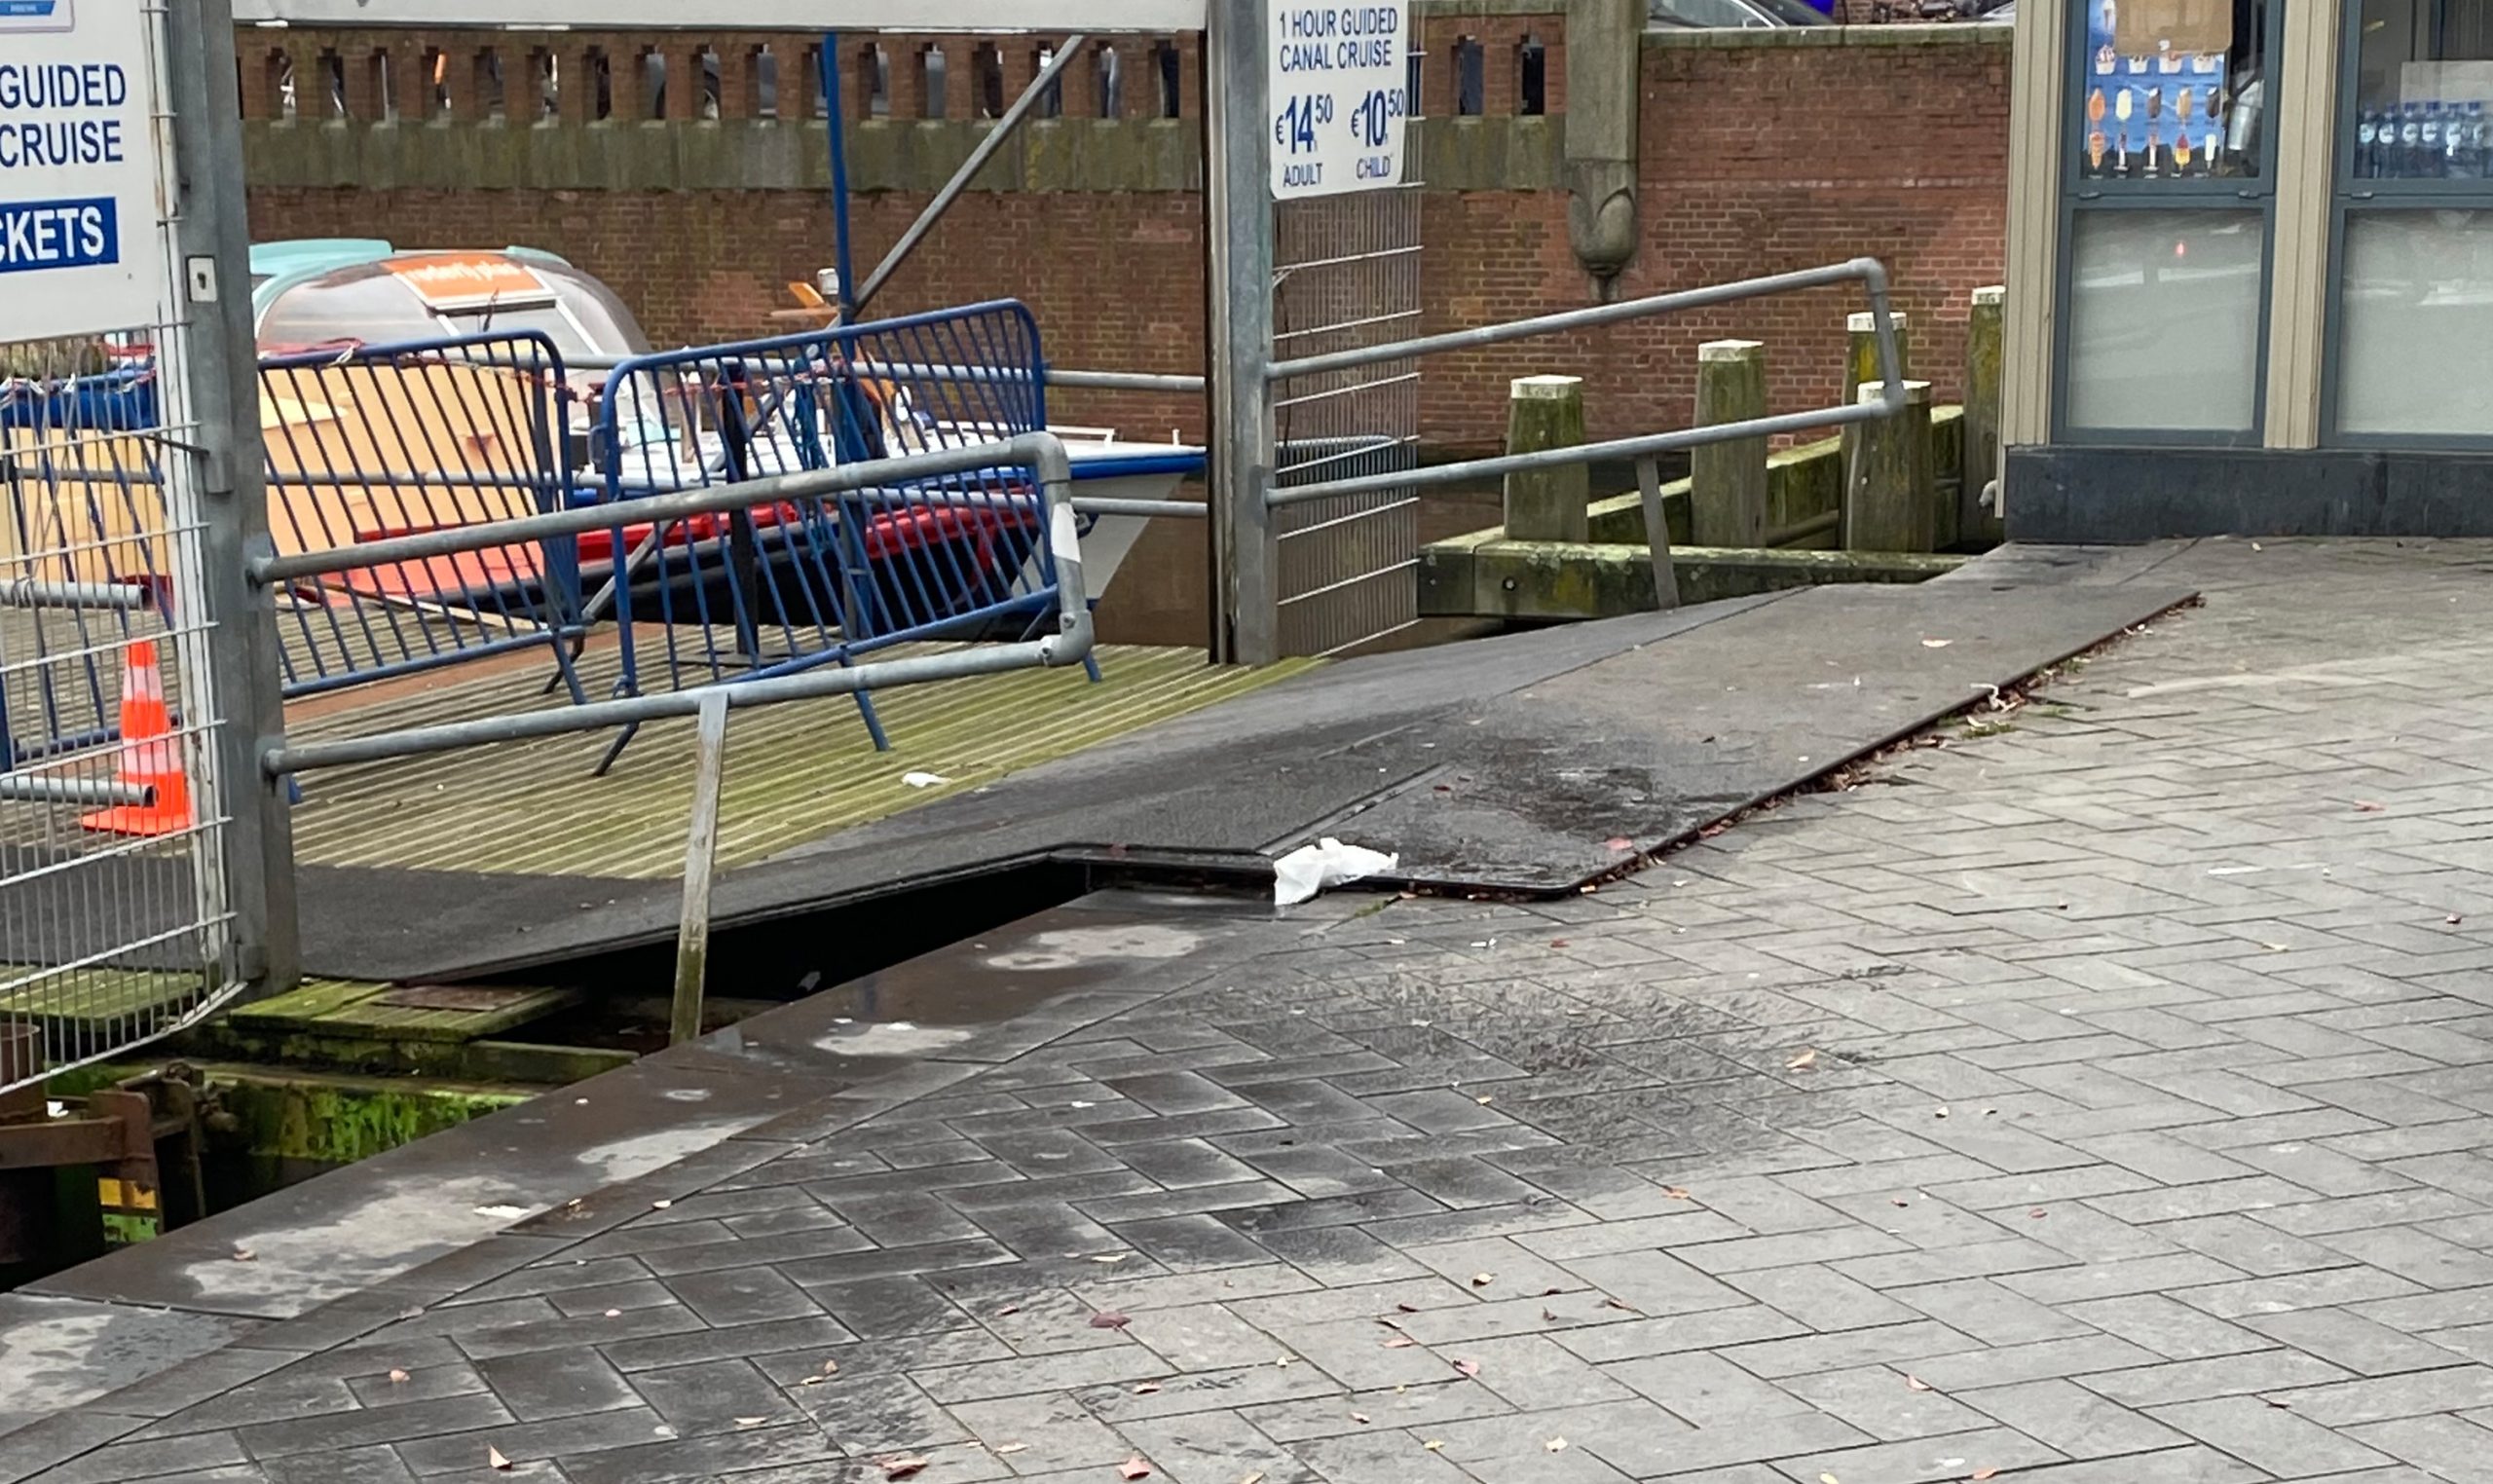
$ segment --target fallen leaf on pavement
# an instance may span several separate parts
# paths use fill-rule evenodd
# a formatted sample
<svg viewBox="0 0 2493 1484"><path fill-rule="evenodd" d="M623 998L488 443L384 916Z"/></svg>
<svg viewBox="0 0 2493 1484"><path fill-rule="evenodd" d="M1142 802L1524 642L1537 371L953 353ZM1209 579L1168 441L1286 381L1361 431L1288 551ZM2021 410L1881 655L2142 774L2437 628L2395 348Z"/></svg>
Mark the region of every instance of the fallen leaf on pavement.
<svg viewBox="0 0 2493 1484"><path fill-rule="evenodd" d="M2038 1207L2030 1209L2028 1213L2029 1219L2045 1219L2049 1213L2046 1209Z"/></svg>
<svg viewBox="0 0 2493 1484"><path fill-rule="evenodd" d="M1897 1207L1909 1207L1910 1203L1907 1199L1899 1197L1900 1198L1891 1198L1891 1205Z"/></svg>
<svg viewBox="0 0 2493 1484"><path fill-rule="evenodd" d="M1480 1371L1480 1363L1473 1359L1462 1358L1452 1362L1454 1369L1468 1377L1476 1377Z"/></svg>
<svg viewBox="0 0 2493 1484"><path fill-rule="evenodd" d="M1809 1049L1802 1052L1787 1061L1787 1070L1805 1070L1814 1065L1817 1055L1815 1049Z"/></svg>
<svg viewBox="0 0 2493 1484"><path fill-rule="evenodd" d="M250 1249L237 1246L232 1253L232 1260L239 1262L249 1262L255 1260L255 1253Z"/></svg>
<svg viewBox="0 0 2493 1484"><path fill-rule="evenodd" d="M670 1199L661 1199L652 1202L652 1209L668 1209L675 1203Z"/></svg>
<svg viewBox="0 0 2493 1484"><path fill-rule="evenodd" d="M930 1466L931 1461L921 1456L910 1455L895 1455L876 1460L877 1465L883 1469L887 1479L897 1479L911 1476Z"/></svg>
<svg viewBox="0 0 2493 1484"><path fill-rule="evenodd" d="M2452 913L2445 918L2445 922L2450 925L2459 925L2463 920L2460 914Z"/></svg>
<svg viewBox="0 0 2493 1484"><path fill-rule="evenodd" d="M1940 1105L1935 1110L1935 1116L1942 1119L1947 1118L1951 1116L1951 1111L1949 1107L1945 1105Z"/></svg>
<svg viewBox="0 0 2493 1484"><path fill-rule="evenodd" d="M1924 639L1920 641L1922 647L1932 649L1942 649L1950 646L1953 641L1946 639Z"/></svg>
<svg viewBox="0 0 2493 1484"><path fill-rule="evenodd" d="M738 1428L749 1428L761 1426L768 1419L763 1416L739 1416L732 1420Z"/></svg>
<svg viewBox="0 0 2493 1484"><path fill-rule="evenodd" d="M1368 1414L1355 1411L1350 1414L1351 1419L1357 1423L1363 1425L1369 1424L1371 1420Z"/></svg>
<svg viewBox="0 0 2493 1484"><path fill-rule="evenodd" d="M1556 1321L1559 1317L1556 1314L1544 1306L1541 1313L1541 1317L1544 1321Z"/></svg>
<svg viewBox="0 0 2493 1484"><path fill-rule="evenodd" d="M1152 1471L1150 1465L1138 1456L1132 1457L1119 1466L1119 1471L1122 1478L1131 1481L1149 1477Z"/></svg>
<svg viewBox="0 0 2493 1484"><path fill-rule="evenodd" d="M1423 1443L1424 1450L1433 1452L1441 1451L1444 1446L1443 1440L1428 1440Z"/></svg>
<svg viewBox="0 0 2493 1484"><path fill-rule="evenodd" d="M513 1467L512 1463L496 1448L489 1444L487 1462L489 1467L496 1470L507 1471Z"/></svg>
<svg viewBox="0 0 2493 1484"><path fill-rule="evenodd" d="M1006 1306L997 1312L996 1317L1008 1317L1021 1312L1021 1306L1016 1304Z"/></svg>
<svg viewBox="0 0 2493 1484"><path fill-rule="evenodd" d="M1634 843L1631 839L1624 837L1613 837L1605 841L1605 847L1612 852L1625 852L1635 848Z"/></svg>
<svg viewBox="0 0 2493 1484"><path fill-rule="evenodd" d="M1398 1331L1404 1328L1400 1320L1388 1317L1379 1317L1376 1321L1384 1327Z"/></svg>
<svg viewBox="0 0 2493 1484"><path fill-rule="evenodd" d="M1405 1302L1397 1302L1396 1306L1397 1312L1408 1313L1420 1313L1418 1306Z"/></svg>
<svg viewBox="0 0 2493 1484"><path fill-rule="evenodd" d="M1131 1322L1129 1317L1122 1314L1111 1312L1100 1312L1093 1315L1089 1321L1090 1327L1107 1329L1122 1329Z"/></svg>
<svg viewBox="0 0 2493 1484"><path fill-rule="evenodd" d="M391 1368L388 1373L388 1380L394 1385L403 1384L411 1379L409 1371L399 1368Z"/></svg>
<svg viewBox="0 0 2493 1484"><path fill-rule="evenodd" d="M1570 946L1570 940L1564 939L1555 939L1550 941L1549 946L1553 948L1564 948Z"/></svg>
<svg viewBox="0 0 2493 1484"><path fill-rule="evenodd" d="M1668 1199L1687 1201L1694 1199L1689 1190L1674 1186L1666 1186L1663 1190L1664 1196Z"/></svg>
<svg viewBox="0 0 2493 1484"><path fill-rule="evenodd" d="M1027 1450L1029 1444L1019 1442L1014 1442L1000 1445L993 1450L997 1455L1009 1455Z"/></svg>
<svg viewBox="0 0 2493 1484"><path fill-rule="evenodd" d="M1089 1258L1091 1262L1106 1265L1111 1265L1124 1262L1133 1255L1129 1252L1110 1253L1094 1255Z"/></svg>
<svg viewBox="0 0 2493 1484"><path fill-rule="evenodd" d="M1833 1473L1823 1473L1819 1476L1821 1484L1842 1484Z"/></svg>
<svg viewBox="0 0 2493 1484"><path fill-rule="evenodd" d="M2377 801L2358 800L2352 805L2358 812L2380 812L2385 806Z"/></svg>
<svg viewBox="0 0 2493 1484"><path fill-rule="evenodd" d="M619 1317L622 1312L618 1309L610 1309L605 1311L603 1317L611 1318Z"/></svg>
<svg viewBox="0 0 2493 1484"><path fill-rule="evenodd" d="M1493 1102L1493 1094L1481 1094L1475 1098L1476 1103L1483 1105L1487 1105Z"/></svg>
<svg viewBox="0 0 2493 1484"><path fill-rule="evenodd" d="M1544 1442L1544 1449L1549 1452L1555 1453L1564 1451L1568 1446L1567 1440L1562 1437L1554 1437Z"/></svg>
<svg viewBox="0 0 2493 1484"><path fill-rule="evenodd" d="M1917 1391L1929 1391L1933 1390L1930 1384L1914 1375L1908 1374L1905 1379L1906 1384L1910 1390Z"/></svg>
<svg viewBox="0 0 2493 1484"><path fill-rule="evenodd" d="M1972 1481L1982 1481L1993 1478L1999 1474L2000 1470L1997 1466L1986 1466L1977 1469L1967 1477Z"/></svg>
<svg viewBox="0 0 2493 1484"><path fill-rule="evenodd" d="M2291 1403L2281 1399L2266 1397L2259 1398L2269 1407L2284 1410L2290 1410Z"/></svg>
<svg viewBox="0 0 2493 1484"><path fill-rule="evenodd" d="M1384 1343L1383 1348L1394 1349L1414 1347L1418 1343L1406 1335L1397 1335L1387 1339Z"/></svg>
<svg viewBox="0 0 2493 1484"><path fill-rule="evenodd" d="M820 1368L820 1375L827 1377L837 1374L839 1367L836 1359L827 1359Z"/></svg>
<svg viewBox="0 0 2493 1484"><path fill-rule="evenodd" d="M1150 1394L1159 1392L1162 1389L1162 1384L1155 1382L1146 1382L1135 1386L1134 1394Z"/></svg>
<svg viewBox="0 0 2493 1484"><path fill-rule="evenodd" d="M1472 1275L1470 1280L1470 1285L1474 1287L1482 1287L1494 1282L1495 1277L1494 1273L1483 1272Z"/></svg>
<svg viewBox="0 0 2493 1484"><path fill-rule="evenodd" d="M1604 1300L1604 1307L1631 1313L1641 1313L1633 1305L1616 1297L1609 1297Z"/></svg>
<svg viewBox="0 0 2493 1484"><path fill-rule="evenodd" d="M1266 1476L1262 1470L1249 1472L1242 1477L1238 1484L1260 1484Z"/></svg>

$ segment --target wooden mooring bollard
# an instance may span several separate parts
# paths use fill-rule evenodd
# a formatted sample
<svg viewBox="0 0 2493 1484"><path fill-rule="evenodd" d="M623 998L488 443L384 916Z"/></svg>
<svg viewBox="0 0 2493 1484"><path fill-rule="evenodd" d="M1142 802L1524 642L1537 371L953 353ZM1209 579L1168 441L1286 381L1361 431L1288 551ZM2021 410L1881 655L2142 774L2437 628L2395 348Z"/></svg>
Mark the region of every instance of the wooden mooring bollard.
<svg viewBox="0 0 2493 1484"><path fill-rule="evenodd" d="M1588 539L1589 475L1583 464L1573 464L1550 468L1507 475L1504 484L1504 526L1508 539L1584 543ZM1581 446L1586 437L1581 377L1544 375L1511 381L1507 452L1511 455Z"/></svg>
<svg viewBox="0 0 2493 1484"><path fill-rule="evenodd" d="M1842 399L1844 406L1853 404L1862 384L1879 382L1884 374L1879 364L1874 315L1866 312L1854 312L1847 315L1847 350ZM1891 312L1893 324L1898 376L1908 379L1912 376L1908 329L1911 318L1905 311Z"/></svg>
<svg viewBox="0 0 2493 1484"><path fill-rule="evenodd" d="M1691 451L1690 491L1692 541L1696 546L1752 548L1765 545L1768 507L1768 440L1764 436L1697 446ZM1703 344L1698 348L1695 422L1701 427L1766 417L1768 408L1764 344L1745 340L1722 340Z"/></svg>
<svg viewBox="0 0 2493 1484"><path fill-rule="evenodd" d="M2000 475L2000 427L2002 386L2002 320L2005 287L1990 286L1972 290L1966 336L1962 435L1962 484L1957 505L1959 538L1996 542L2004 538L2002 511L1995 497L1990 505L1983 502L1984 492Z"/></svg>
<svg viewBox="0 0 2493 1484"><path fill-rule="evenodd" d="M1892 417L1846 426L1843 436L1842 463L1845 483L1842 521L1842 547L1847 551L1923 553L1935 550L1938 530L1929 382L1906 381L1904 408ZM1878 403L1884 393L1883 384L1873 380L1860 385L1855 395L1860 404Z"/></svg>

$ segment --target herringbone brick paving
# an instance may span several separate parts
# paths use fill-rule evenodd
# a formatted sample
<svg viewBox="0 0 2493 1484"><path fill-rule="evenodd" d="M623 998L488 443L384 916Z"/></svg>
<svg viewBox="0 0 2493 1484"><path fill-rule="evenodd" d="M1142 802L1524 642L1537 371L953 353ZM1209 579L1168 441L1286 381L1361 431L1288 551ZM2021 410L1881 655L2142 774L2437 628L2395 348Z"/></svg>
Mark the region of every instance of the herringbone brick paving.
<svg viewBox="0 0 2493 1484"><path fill-rule="evenodd" d="M428 1280L337 1303L60 1420L95 1445L42 1481L106 1481L880 1480L1111 1479L1133 1459L1176 1484L1887 1483L1994 1477L2044 1484L2418 1484L2493 1476L2493 546L2200 542L2165 568L2210 592L2008 712L1871 768L1857 788L1794 799L1589 897L1534 907L1411 901L1276 923L1166 994L802 1142L734 1140L681 1170L489 1243Z"/></svg>

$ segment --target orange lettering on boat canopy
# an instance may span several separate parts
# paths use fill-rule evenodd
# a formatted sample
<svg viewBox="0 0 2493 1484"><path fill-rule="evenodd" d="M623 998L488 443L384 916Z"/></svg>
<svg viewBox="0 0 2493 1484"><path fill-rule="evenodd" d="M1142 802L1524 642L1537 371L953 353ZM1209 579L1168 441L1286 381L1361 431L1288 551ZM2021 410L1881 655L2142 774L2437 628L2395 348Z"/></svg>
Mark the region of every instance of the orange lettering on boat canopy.
<svg viewBox="0 0 2493 1484"><path fill-rule="evenodd" d="M543 280L523 264L499 255L434 255L391 260L389 270L434 309L468 307L496 301L540 301L551 295Z"/></svg>

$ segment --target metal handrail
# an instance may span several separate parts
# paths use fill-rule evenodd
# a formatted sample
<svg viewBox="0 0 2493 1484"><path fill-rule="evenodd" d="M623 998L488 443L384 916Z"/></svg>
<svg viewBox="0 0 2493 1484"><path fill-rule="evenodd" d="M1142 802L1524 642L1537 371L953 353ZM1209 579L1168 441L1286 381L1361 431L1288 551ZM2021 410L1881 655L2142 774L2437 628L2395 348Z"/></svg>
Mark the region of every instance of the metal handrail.
<svg viewBox="0 0 2493 1484"><path fill-rule="evenodd" d="M624 510L609 505L551 511L356 544L353 548L285 554L264 550L244 564L251 582L265 589L312 576L396 562L411 562L613 528L619 519L657 525L693 516L893 487L932 477L1021 466L1032 467L1046 507L1058 591L1058 632L1031 641L740 682L722 687L731 709L1023 669L1078 664L1091 653L1094 638L1071 495L1071 461L1061 438L1034 431L991 444L861 463L633 500ZM259 762L270 777L482 745L614 727L699 712L706 690L696 688L525 713L492 716L334 741L265 746ZM949 502L953 495L937 491L930 499Z"/></svg>
<svg viewBox="0 0 2493 1484"><path fill-rule="evenodd" d="M1270 383L1612 324L1666 313L1853 281L1863 282L1873 317L1880 394L1878 400L1847 407L1778 415L1536 452L1472 460L1411 470L1364 475L1267 490L1266 504L1275 508L1344 496L1450 484L1611 459L1645 460L1664 452L1732 440L1882 419L1903 410L1905 397L1885 271L1877 260L1864 257L1842 263L1390 343L1273 362L1265 370Z"/></svg>

